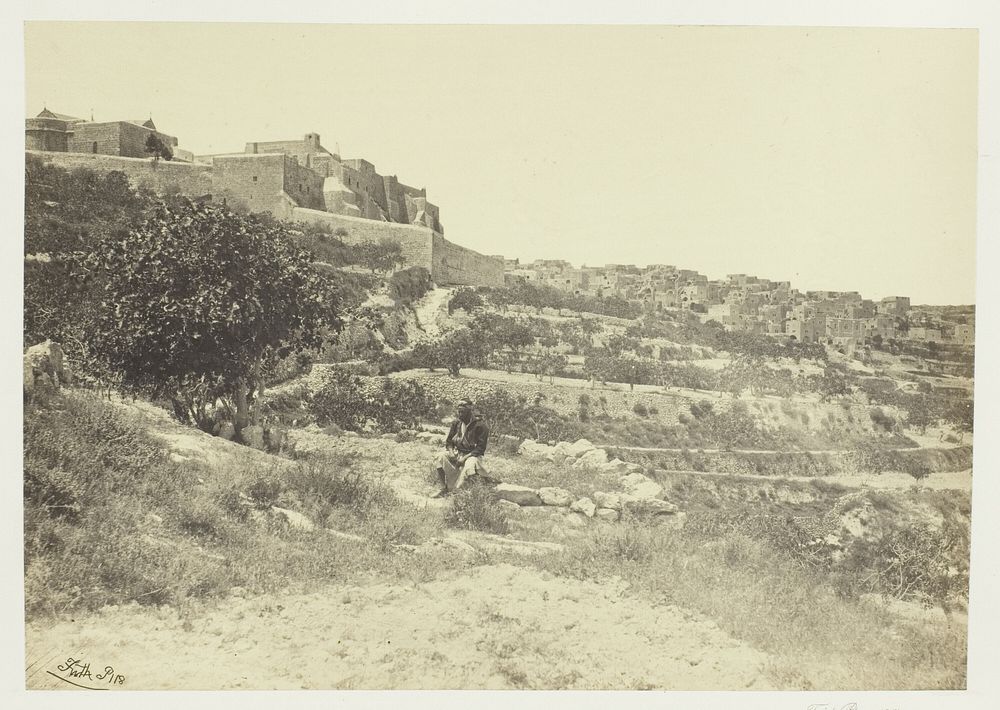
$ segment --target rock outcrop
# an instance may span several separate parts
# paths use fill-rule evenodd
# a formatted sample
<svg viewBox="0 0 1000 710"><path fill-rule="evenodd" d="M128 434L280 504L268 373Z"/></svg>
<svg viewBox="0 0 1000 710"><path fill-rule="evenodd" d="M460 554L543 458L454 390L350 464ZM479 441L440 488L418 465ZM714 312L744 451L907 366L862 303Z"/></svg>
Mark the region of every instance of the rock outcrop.
<svg viewBox="0 0 1000 710"><path fill-rule="evenodd" d="M23 357L24 377L23 388L26 393L55 392L71 381L70 373L64 362L63 350L59 344L50 340L46 340L27 349Z"/></svg>

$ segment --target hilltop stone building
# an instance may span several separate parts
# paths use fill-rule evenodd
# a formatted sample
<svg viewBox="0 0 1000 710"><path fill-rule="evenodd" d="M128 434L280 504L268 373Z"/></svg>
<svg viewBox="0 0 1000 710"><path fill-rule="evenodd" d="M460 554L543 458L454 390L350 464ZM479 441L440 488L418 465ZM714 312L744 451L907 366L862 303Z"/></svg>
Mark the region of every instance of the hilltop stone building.
<svg viewBox="0 0 1000 710"><path fill-rule="evenodd" d="M142 158L151 157L145 146L150 135L156 135L163 144L173 149L179 144L177 138L158 131L151 118L145 121L134 120L95 122L52 112L46 108L35 117L26 119L25 126L26 148L30 150L98 154Z"/></svg>
<svg viewBox="0 0 1000 710"><path fill-rule="evenodd" d="M346 244L389 239L401 245L406 266L424 266L437 284L502 286L504 282L504 257L486 256L445 240L438 207L427 200L426 190L401 183L395 175L380 175L373 164L363 159L344 159L322 147L319 134L307 133L301 140L246 143L243 153L196 156L176 148L178 138L159 132L152 121L93 122L44 110L25 122L26 150L42 159L68 168L83 167L101 171L121 171L135 184L196 197L208 196L231 206L257 212L269 212L279 219L327 224ZM153 133L183 159L154 161L146 150L146 140Z"/></svg>

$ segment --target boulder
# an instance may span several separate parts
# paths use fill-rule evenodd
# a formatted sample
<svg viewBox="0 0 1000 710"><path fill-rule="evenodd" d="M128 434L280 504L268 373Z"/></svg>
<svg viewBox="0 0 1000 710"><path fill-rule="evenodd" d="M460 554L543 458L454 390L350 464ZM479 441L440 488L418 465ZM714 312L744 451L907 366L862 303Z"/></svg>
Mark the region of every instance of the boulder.
<svg viewBox="0 0 1000 710"><path fill-rule="evenodd" d="M518 449L518 454L523 456L547 458L552 451L552 448L546 445L527 438Z"/></svg>
<svg viewBox="0 0 1000 710"><path fill-rule="evenodd" d="M283 519L293 528L310 531L315 528L314 523L308 518L299 512L274 506L272 506L271 511Z"/></svg>
<svg viewBox="0 0 1000 710"><path fill-rule="evenodd" d="M594 517L599 520L611 522L615 522L619 520L620 514L618 510L607 508L597 508Z"/></svg>
<svg viewBox="0 0 1000 710"><path fill-rule="evenodd" d="M578 439L577 441L571 444L567 445L567 454L572 457L577 458L588 452L597 449L592 443L585 439Z"/></svg>
<svg viewBox="0 0 1000 710"><path fill-rule="evenodd" d="M614 493L595 492L593 498L597 508L614 509L612 510L620 511L622 506L622 495Z"/></svg>
<svg viewBox="0 0 1000 710"><path fill-rule="evenodd" d="M257 450L266 450L266 443L264 429L261 425L252 425L242 429L241 434L241 438L246 445Z"/></svg>
<svg viewBox="0 0 1000 710"><path fill-rule="evenodd" d="M62 348L59 344L50 340L46 340L27 349L23 357L24 380L23 387L25 392L44 391L54 392L64 384L68 384L71 378L68 368L65 367Z"/></svg>
<svg viewBox="0 0 1000 710"><path fill-rule="evenodd" d="M574 455L570 453L571 444L568 442L560 441L553 447L552 454L564 457L569 457Z"/></svg>
<svg viewBox="0 0 1000 710"><path fill-rule="evenodd" d="M574 501L571 493L565 489L556 487L543 487L538 490L538 494L543 504L550 506L568 506Z"/></svg>
<svg viewBox="0 0 1000 710"><path fill-rule="evenodd" d="M667 501L655 498L631 498L623 501L623 508L636 515L671 515L677 513L679 509L676 505Z"/></svg>
<svg viewBox="0 0 1000 710"><path fill-rule="evenodd" d="M583 497L573 502L570 506L571 511L582 514L587 517L593 517L596 510L596 506L592 500L588 497Z"/></svg>
<svg viewBox="0 0 1000 710"><path fill-rule="evenodd" d="M511 512L516 510L520 510L520 506L518 504L508 500L503 499L499 499L497 502L498 507L506 511Z"/></svg>
<svg viewBox="0 0 1000 710"><path fill-rule="evenodd" d="M500 484L493 490L497 498L515 503L520 506L539 506L543 504L536 490L527 487L510 484Z"/></svg>
<svg viewBox="0 0 1000 710"><path fill-rule="evenodd" d="M631 473L622 477L621 482L626 492L630 495L640 498L655 498L663 492L663 487L651 479L639 473Z"/></svg>
<svg viewBox="0 0 1000 710"><path fill-rule="evenodd" d="M573 468L590 467L600 468L608 463L607 453L602 449L594 449L588 451L580 456L573 464Z"/></svg>
<svg viewBox="0 0 1000 710"><path fill-rule="evenodd" d="M433 432L428 432L420 432L416 434L416 439L432 445L443 445L446 437L440 434Z"/></svg>
<svg viewBox="0 0 1000 710"><path fill-rule="evenodd" d="M600 468L610 472L619 473L626 473L628 464L620 459L616 458L609 461Z"/></svg>
<svg viewBox="0 0 1000 710"><path fill-rule="evenodd" d="M234 438L236 433L233 424L227 421L221 424L217 435L224 440L230 441Z"/></svg>

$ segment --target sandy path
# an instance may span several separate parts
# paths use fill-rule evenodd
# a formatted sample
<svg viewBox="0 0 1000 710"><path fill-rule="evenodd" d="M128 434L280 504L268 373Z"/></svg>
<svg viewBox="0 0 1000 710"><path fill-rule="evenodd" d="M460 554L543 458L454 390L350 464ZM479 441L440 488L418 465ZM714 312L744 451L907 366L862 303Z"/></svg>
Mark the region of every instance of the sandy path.
<svg viewBox="0 0 1000 710"><path fill-rule="evenodd" d="M433 340L441 334L441 316L447 316L447 303L451 296L453 290L445 287L439 287L429 291L413 305L418 324L422 332L422 339Z"/></svg>
<svg viewBox="0 0 1000 710"><path fill-rule="evenodd" d="M493 565L445 575L439 580L413 585L334 586L315 594L231 598L184 621L173 608L110 607L96 615L43 627L31 623L27 628L28 688L74 688L49 674L70 655L90 663L93 675L109 665L126 677L119 689L448 689L564 688L765 689L762 668L769 657L727 636L709 620L673 606L655 606L623 594L622 583L566 580L508 565ZM74 681L98 685L92 678Z"/></svg>

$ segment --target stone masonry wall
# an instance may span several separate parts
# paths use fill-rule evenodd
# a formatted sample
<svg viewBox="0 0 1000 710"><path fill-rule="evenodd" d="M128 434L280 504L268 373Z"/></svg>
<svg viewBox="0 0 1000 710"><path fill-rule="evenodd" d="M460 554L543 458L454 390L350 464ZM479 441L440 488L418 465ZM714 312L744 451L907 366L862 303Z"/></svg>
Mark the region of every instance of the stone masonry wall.
<svg viewBox="0 0 1000 710"><path fill-rule="evenodd" d="M447 241L443 236L435 234L433 252L435 281L442 283L477 286L504 286L504 265L501 261Z"/></svg>
<svg viewBox="0 0 1000 710"><path fill-rule="evenodd" d="M149 134L156 134L165 145L172 147L177 145L176 138L126 121L93 123L85 122L74 124L72 128L73 133L68 140L68 148L69 152L88 153L99 153L126 157L145 158L148 154L145 148ZM95 151L93 143L98 144Z"/></svg>
<svg viewBox="0 0 1000 710"><path fill-rule="evenodd" d="M309 168L302 166L293 159L286 157L284 164L284 190L290 196L302 207L319 210L325 210L323 189L325 178Z"/></svg>
<svg viewBox="0 0 1000 710"><path fill-rule="evenodd" d="M400 244L405 261L404 267L421 266L431 271L433 280L439 281L433 270L432 256L433 232L428 228L340 215L327 212L297 207L291 211L291 219L302 222L321 222L327 224L334 230L341 228L347 231L347 235L341 238L345 243L355 244L367 241L379 241L383 239L390 239Z"/></svg>
<svg viewBox="0 0 1000 710"><path fill-rule="evenodd" d="M208 194L213 192L212 167L207 165L160 160L155 165L150 158L141 159L109 155L28 151L28 154L39 157L46 162L71 170L82 167L101 172L119 171L127 175L134 187L147 187L160 193L167 189L178 189L182 194L196 196Z"/></svg>
<svg viewBox="0 0 1000 710"><path fill-rule="evenodd" d="M239 155L215 156L211 171L214 186L213 195L216 199L224 199L233 206L240 206L252 211L274 211L274 205L285 188L284 179L284 164L286 157L281 154Z"/></svg>

